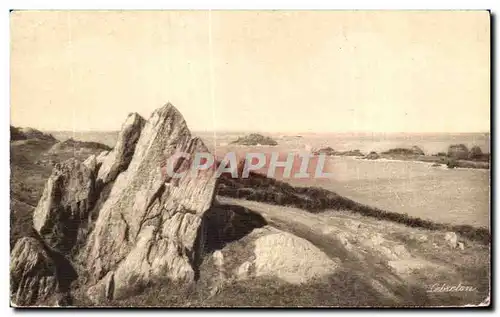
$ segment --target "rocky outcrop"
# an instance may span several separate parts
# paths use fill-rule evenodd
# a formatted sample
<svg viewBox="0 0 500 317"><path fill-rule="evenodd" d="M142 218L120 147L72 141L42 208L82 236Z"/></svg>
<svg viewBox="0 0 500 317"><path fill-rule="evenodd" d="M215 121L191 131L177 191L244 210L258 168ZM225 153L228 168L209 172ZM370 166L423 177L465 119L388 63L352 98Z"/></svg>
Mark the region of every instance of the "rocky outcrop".
<svg viewBox="0 0 500 317"><path fill-rule="evenodd" d="M102 157L102 162L97 179L104 184L114 180L118 174L127 169L134 153L135 147L145 123L145 121L141 116L136 113L131 113L127 118L118 136L117 143L111 152L104 157ZM101 159L102 152L100 156Z"/></svg>
<svg viewBox="0 0 500 317"><path fill-rule="evenodd" d="M314 155L324 154L328 156L331 156L336 155L337 152L332 148L330 147L324 147L326 148L322 148L313 152Z"/></svg>
<svg viewBox="0 0 500 317"><path fill-rule="evenodd" d="M45 300L54 295L57 289L56 266L41 242L31 237L23 237L18 240L11 253L10 268L11 290L11 299L13 304L19 306L33 305L37 302Z"/></svg>
<svg viewBox="0 0 500 317"><path fill-rule="evenodd" d="M253 146L264 145L275 146L279 144L273 139L259 134L257 134L253 133L244 137L240 137L236 140L231 143L231 144L235 144L249 146Z"/></svg>
<svg viewBox="0 0 500 317"><path fill-rule="evenodd" d="M361 157L365 155L358 149L345 151L337 151L330 147L326 147L318 150L313 151L313 154L316 155L323 154L329 156L346 156Z"/></svg>
<svg viewBox="0 0 500 317"><path fill-rule="evenodd" d="M362 157L365 155L358 149L354 149L356 150L351 150L347 151L337 152L337 154L335 155L344 156Z"/></svg>
<svg viewBox="0 0 500 317"><path fill-rule="evenodd" d="M418 146L414 146L410 149L406 148L394 148L387 151L382 152L383 155L396 156L416 156L425 155L424 151L420 148Z"/></svg>
<svg viewBox="0 0 500 317"><path fill-rule="evenodd" d="M93 206L95 193L95 167L96 169L95 157L90 157L84 164L75 159L70 159L62 163L55 166L47 182L42 196L34 212L33 219L33 224L35 229L46 242L51 247L64 252L68 252L72 249L76 242L79 227L85 222L89 212Z"/></svg>
<svg viewBox="0 0 500 317"><path fill-rule="evenodd" d="M207 148L199 138L193 138L182 116L170 103L154 112L144 126L127 170L119 174L114 183L111 192L101 208L93 230L80 257L88 270L88 282L91 286L87 294L96 302L109 298L120 298L149 282L161 277L189 283L195 279L198 263L201 256L204 239L202 216L212 205L216 180L213 169L201 171L196 175L188 173L179 178L174 178L164 173L166 163L178 153L183 152L192 155L197 152L208 152ZM190 159L179 159L173 166L174 171L179 172L190 168Z"/></svg>
<svg viewBox="0 0 500 317"><path fill-rule="evenodd" d="M216 285L229 280L242 280L256 278L276 278L290 284L302 284L335 272L340 268L340 259L332 259L309 241L293 234L266 225L262 227L256 228L236 242L223 247L213 253L212 258L206 261L214 264L216 273L212 275L213 281L210 283Z"/></svg>
<svg viewBox="0 0 500 317"><path fill-rule="evenodd" d="M254 263L256 276L274 276L292 284L300 284L309 281L314 278L326 275L335 271L339 264L330 259L328 256L310 242L304 239L289 233L277 230L272 231L276 231L258 238L255 242L255 258ZM240 275L243 268L239 267ZM242 266L249 265L244 263Z"/></svg>
<svg viewBox="0 0 500 317"><path fill-rule="evenodd" d="M366 159L371 160L375 160L380 158L379 154L373 151L371 152L363 158Z"/></svg>

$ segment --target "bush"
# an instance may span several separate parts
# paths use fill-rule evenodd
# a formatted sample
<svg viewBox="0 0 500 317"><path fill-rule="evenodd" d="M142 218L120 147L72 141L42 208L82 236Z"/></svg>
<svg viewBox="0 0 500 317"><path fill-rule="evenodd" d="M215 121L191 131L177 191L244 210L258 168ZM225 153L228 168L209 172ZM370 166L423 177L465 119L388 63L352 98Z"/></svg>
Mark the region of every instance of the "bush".
<svg viewBox="0 0 500 317"><path fill-rule="evenodd" d="M467 159L469 156L469 152L467 147L463 144L456 144L454 145L450 145L448 149L448 155L450 158L459 159Z"/></svg>
<svg viewBox="0 0 500 317"><path fill-rule="evenodd" d="M483 153L480 147L478 146L473 146L470 151L469 154L469 159L478 160L476 159L481 159L483 157Z"/></svg>

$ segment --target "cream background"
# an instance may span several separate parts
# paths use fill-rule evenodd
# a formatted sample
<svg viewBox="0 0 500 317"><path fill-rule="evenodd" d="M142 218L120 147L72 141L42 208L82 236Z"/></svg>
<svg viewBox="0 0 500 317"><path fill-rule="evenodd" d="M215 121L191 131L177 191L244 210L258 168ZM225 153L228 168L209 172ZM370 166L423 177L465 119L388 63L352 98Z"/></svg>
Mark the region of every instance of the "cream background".
<svg viewBox="0 0 500 317"><path fill-rule="evenodd" d="M489 14L485 11L215 11L144 11L140 12L72 11L13 11L11 15L11 124L49 130L117 130L129 112L137 112L146 117L156 108L170 100L180 110L193 130L232 130L302 132L312 131L323 132L355 131L384 132L489 132L490 116Z"/></svg>

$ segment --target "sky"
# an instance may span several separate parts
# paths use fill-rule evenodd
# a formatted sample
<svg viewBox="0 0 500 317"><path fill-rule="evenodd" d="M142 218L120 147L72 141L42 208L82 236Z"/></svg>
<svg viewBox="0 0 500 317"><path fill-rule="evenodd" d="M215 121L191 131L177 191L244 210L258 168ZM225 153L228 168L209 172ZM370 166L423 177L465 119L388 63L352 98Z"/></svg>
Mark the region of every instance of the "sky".
<svg viewBox="0 0 500 317"><path fill-rule="evenodd" d="M102 131L119 130L129 112L137 112L146 118L157 108L171 101L181 112L193 131L315 132L488 132L490 125L490 22L488 11L178 11L12 11L11 17L11 125L65 131Z"/></svg>

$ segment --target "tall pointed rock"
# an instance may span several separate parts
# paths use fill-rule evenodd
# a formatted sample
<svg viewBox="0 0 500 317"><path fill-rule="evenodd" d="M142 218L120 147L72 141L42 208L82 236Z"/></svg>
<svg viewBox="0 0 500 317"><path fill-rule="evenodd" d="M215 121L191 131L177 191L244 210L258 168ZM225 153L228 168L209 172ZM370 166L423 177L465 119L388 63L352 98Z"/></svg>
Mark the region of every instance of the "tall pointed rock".
<svg viewBox="0 0 500 317"><path fill-rule="evenodd" d="M173 280L193 281L203 246L203 234L202 216L212 205L216 183L215 172L211 170L201 172L197 175L187 173L179 179L166 176L162 169L168 160L179 152L187 153L193 156L198 152L208 152L207 148L199 138L193 138L183 117L174 106L168 104L154 112L144 126L127 170L118 175L108 198L100 210L94 229L81 256L89 271L89 283L93 285L88 292L89 296L97 302L105 298L120 298L142 284L161 277ZM187 170L190 164L190 160L178 160L176 166L176 171Z"/></svg>

